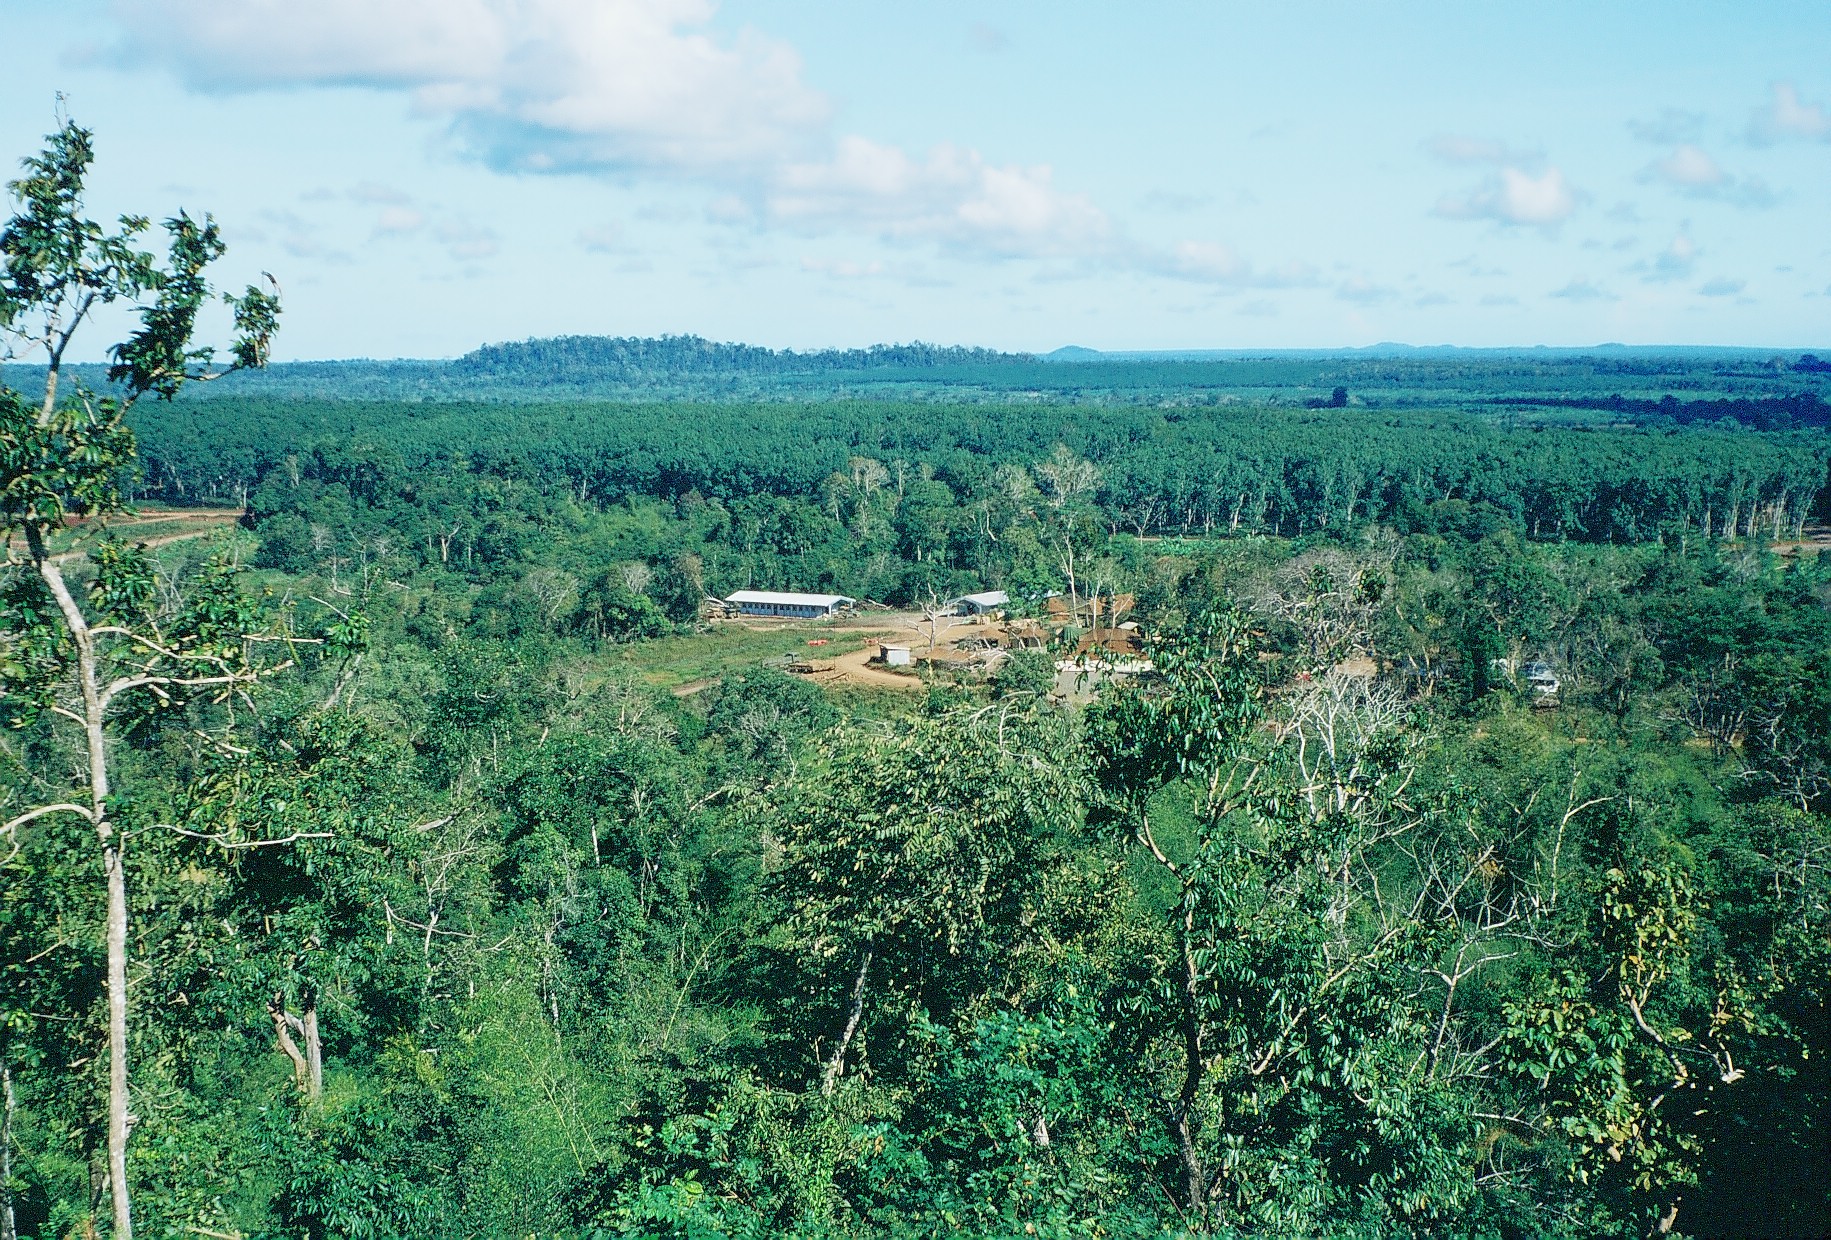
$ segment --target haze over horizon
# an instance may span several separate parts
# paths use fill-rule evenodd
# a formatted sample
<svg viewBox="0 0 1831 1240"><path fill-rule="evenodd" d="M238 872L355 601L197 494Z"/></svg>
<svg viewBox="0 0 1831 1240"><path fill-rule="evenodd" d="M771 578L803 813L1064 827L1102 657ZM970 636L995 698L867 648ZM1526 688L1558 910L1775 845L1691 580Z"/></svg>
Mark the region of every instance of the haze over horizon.
<svg viewBox="0 0 1831 1240"><path fill-rule="evenodd" d="M1800 350L1831 339L1831 253L1820 206L1831 189L1831 10L1822 5L1554 4L1501 12L1413 2L1369 12L1345 3L1104 13L1012 2L993 11L949 2L914 12L710 0L329 0L306 8L273 0L16 0L8 14L21 48L0 85L0 158L10 173L54 125L57 94L98 139L92 210L213 211L231 240L229 281L272 270L287 293L277 359L453 357L486 342L565 334L703 337L806 350L918 339L1042 353L1070 344L1107 351L1361 347L1390 341L1467 346L1721 345Z"/></svg>

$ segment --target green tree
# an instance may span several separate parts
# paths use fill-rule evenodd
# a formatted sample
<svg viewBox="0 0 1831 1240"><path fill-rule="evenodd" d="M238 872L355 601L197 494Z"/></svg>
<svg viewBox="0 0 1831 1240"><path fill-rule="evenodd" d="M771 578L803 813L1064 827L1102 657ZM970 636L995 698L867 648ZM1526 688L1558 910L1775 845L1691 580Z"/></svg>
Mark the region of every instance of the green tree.
<svg viewBox="0 0 1831 1240"><path fill-rule="evenodd" d="M1162 643L1153 653L1159 680L1150 685L1135 679L1102 697L1090 713L1089 730L1095 776L1103 796L1102 818L1137 842L1179 891L1169 921L1178 959L1170 989L1175 995L1182 1048L1180 1082L1166 1116L1181 1160L1187 1210L1198 1219L1207 1218L1210 1175L1198 1145L1197 1114L1211 1055L1207 1045L1210 1029L1203 979L1207 966L1197 921L1201 890L1213 881L1206 867L1172 858L1158 839L1152 820L1152 800L1173 784L1189 780L1212 796L1221 795L1224 776L1262 710L1251 665L1251 636L1241 615L1207 612L1179 640Z"/></svg>
<svg viewBox="0 0 1831 1240"><path fill-rule="evenodd" d="M261 627L223 569L176 607L157 596L153 568L144 558L106 539L93 544L87 598L71 587L64 555L52 545L70 517L105 518L123 508L122 482L134 465L134 439L123 418L145 394L169 399L184 385L265 363L279 308L275 292L254 288L226 298L236 326L228 364L218 366L214 350L193 344L197 316L213 295L205 270L225 252L217 224L181 214L165 222L169 248L164 261L137 247L149 221L123 216L113 232L85 216L83 189L94 154L91 133L66 121L7 187L19 208L0 233L0 332L6 359L43 357L44 386L35 399L0 387L0 527L9 542L7 637L0 666L0 701L19 725L42 713L56 725L73 725L83 745L82 777L69 796L42 801L8 817L0 832L12 836L39 820L73 818L93 831L105 878L109 1086L107 1147L114 1236L126 1240L133 1234L126 1160L130 1127L128 1054L128 902L121 830L116 821L110 737L192 700L224 700L262 674L272 662L254 634ZM140 327L112 349L107 394L65 380L67 352L96 309L117 303L134 307ZM24 561L9 556L15 537L24 543Z"/></svg>
<svg viewBox="0 0 1831 1240"><path fill-rule="evenodd" d="M770 885L784 907L786 942L808 993L807 1010L829 1023L814 1035L824 1046L818 1071L821 1092L833 1092L874 1012L918 1008L943 1021L973 1005L1057 913L1037 906L1050 889L1049 872L1062 864L1062 835L1071 829L1081 799L1061 720L996 708L911 720L895 729L866 725L838 732L801 774L779 821L782 855Z"/></svg>

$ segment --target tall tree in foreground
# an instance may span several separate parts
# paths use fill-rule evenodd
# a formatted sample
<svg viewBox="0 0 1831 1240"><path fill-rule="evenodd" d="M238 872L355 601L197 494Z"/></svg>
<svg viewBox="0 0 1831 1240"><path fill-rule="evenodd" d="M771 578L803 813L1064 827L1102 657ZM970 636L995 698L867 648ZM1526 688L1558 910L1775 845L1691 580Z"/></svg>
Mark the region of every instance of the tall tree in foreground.
<svg viewBox="0 0 1831 1240"><path fill-rule="evenodd" d="M71 819L93 832L106 885L106 987L108 1011L108 1181L116 1240L133 1234L125 1158L133 1117L129 1106L127 945L129 927L122 831L113 816L110 746L122 728L193 701L226 701L272 665L225 568L182 601L159 600L150 563L106 536L105 519L125 506L121 486L134 464L134 440L124 414L143 395L171 398L185 384L265 364L278 313L277 289L249 287L240 296L222 295L235 324L229 361L219 364L214 350L192 343L199 314L215 296L204 272L226 250L214 221L181 213L163 224L170 240L165 260L137 247L150 221L125 215L114 232L85 217L84 183L94 152L91 133L66 120L7 188L18 209L0 232L0 360L44 365L43 392L28 395L0 386L0 527L6 550L0 645L0 708L15 727L43 717L76 731L81 754L68 796L7 807L0 846L17 850L23 830ZM97 310L120 302L137 312L139 329L112 347L108 393L94 392L67 371L68 351ZM58 549L57 541L72 517L92 517L103 533L88 555Z"/></svg>

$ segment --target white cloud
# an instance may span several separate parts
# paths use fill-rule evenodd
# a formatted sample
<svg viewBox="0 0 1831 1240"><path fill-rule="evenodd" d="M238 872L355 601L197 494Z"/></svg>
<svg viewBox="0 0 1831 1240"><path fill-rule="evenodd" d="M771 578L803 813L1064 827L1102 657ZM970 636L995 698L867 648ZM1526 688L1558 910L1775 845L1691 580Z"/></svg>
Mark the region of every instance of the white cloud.
<svg viewBox="0 0 1831 1240"><path fill-rule="evenodd" d="M972 45L978 50L989 53L1002 53L1010 48L1010 39L1007 33L1002 29L983 22L976 22L969 28L969 38Z"/></svg>
<svg viewBox="0 0 1831 1240"><path fill-rule="evenodd" d="M273 229L276 242L288 254L295 258L314 259L335 263L347 263L352 261L349 254L324 242L316 224L290 211L269 209L260 212L260 218Z"/></svg>
<svg viewBox="0 0 1831 1240"><path fill-rule="evenodd" d="M1496 140L1456 134L1440 134L1430 140L1427 147L1431 154L1443 161L1456 164L1487 163L1533 166L1543 161L1543 152L1516 149Z"/></svg>
<svg viewBox="0 0 1831 1240"><path fill-rule="evenodd" d="M624 252L624 230L621 225L614 223L591 228L581 229L577 235L579 245L589 252L603 254L618 254Z"/></svg>
<svg viewBox="0 0 1831 1240"><path fill-rule="evenodd" d="M1795 86L1788 81L1774 84L1770 102L1752 115L1747 130L1747 140L1757 145L1768 145L1790 139L1824 142L1831 142L1831 114L1823 105L1802 100Z"/></svg>
<svg viewBox="0 0 1831 1240"><path fill-rule="evenodd" d="M447 249L452 258L464 261L473 261L492 257L500 251L499 237L492 229L461 219L442 221L434 230L434 235Z"/></svg>
<svg viewBox="0 0 1831 1240"><path fill-rule="evenodd" d="M375 182L365 181L353 187L349 192L349 198L359 202L398 206L405 205L411 202L411 197L404 192L391 186Z"/></svg>
<svg viewBox="0 0 1831 1240"><path fill-rule="evenodd" d="M1159 189L1150 191L1140 197L1138 204L1148 210L1181 213L1193 212L1213 205L1213 195L1172 191Z"/></svg>
<svg viewBox="0 0 1831 1240"><path fill-rule="evenodd" d="M398 206L391 206L383 209L376 220L375 233L394 235L416 232L426 225L426 218L423 213L410 208Z"/></svg>
<svg viewBox="0 0 1831 1240"><path fill-rule="evenodd" d="M500 166L538 171L570 167L713 169L756 166L796 150L827 120L827 100L802 82L800 58L786 45L748 31L725 41L711 33L712 0L265 0L115 0L115 12L126 32L128 58L161 62L194 87L215 90L242 90L340 83L406 91L421 112L448 120L470 148Z"/></svg>
<svg viewBox="0 0 1831 1240"><path fill-rule="evenodd" d="M1646 278L1650 281L1662 282L1683 279L1691 275L1700 253L1699 248L1687 232L1681 231L1673 237L1666 248L1656 257Z"/></svg>
<svg viewBox="0 0 1831 1240"><path fill-rule="evenodd" d="M1681 145L1668 157L1652 166L1653 173L1669 184L1690 189L1706 189L1721 186L1731 179L1711 157L1696 145Z"/></svg>
<svg viewBox="0 0 1831 1240"><path fill-rule="evenodd" d="M1379 285L1360 277L1352 277L1340 285L1336 291L1336 298L1353 303L1364 305L1377 304L1391 300L1397 295L1395 290L1389 286Z"/></svg>
<svg viewBox="0 0 1831 1240"><path fill-rule="evenodd" d="M1590 301L1617 300L1614 296L1587 279L1574 279L1562 287L1552 292L1550 296L1579 302Z"/></svg>
<svg viewBox="0 0 1831 1240"><path fill-rule="evenodd" d="M1660 182L1689 196L1723 201L1735 206L1760 208L1774 205L1777 197L1764 181L1754 177L1739 178L1728 173L1707 153L1695 145L1678 146L1668 157L1644 168L1638 178L1644 182Z"/></svg>
<svg viewBox="0 0 1831 1240"><path fill-rule="evenodd" d="M827 99L803 82L801 60L790 46L749 31L727 39L713 32L714 0L130 0L114 0L127 40L123 55L165 64L191 86L206 90L248 90L307 85L357 85L408 92L419 113L444 120L460 146L506 172L643 171L695 179L722 193L709 212L716 221L771 223L811 234L843 229L929 242L973 254L1017 257L1086 256L1113 251L1116 228L1088 197L1055 188L1049 167L994 163L968 148L942 144L922 158L863 137L829 139ZM359 200L405 206L406 197L386 186L364 185L353 193ZM494 238L469 238L451 243L462 258L488 256Z"/></svg>
<svg viewBox="0 0 1831 1240"><path fill-rule="evenodd" d="M1171 253L1171 273L1198 281L1218 283L1246 283L1251 275L1251 268L1233 248L1222 243L1186 240L1178 244Z"/></svg>
<svg viewBox="0 0 1831 1240"><path fill-rule="evenodd" d="M1278 289L1314 285L1317 281L1317 270L1309 264L1295 261L1271 268L1260 268L1247 261L1232 247L1223 243L1203 240L1183 240L1167 251L1154 251L1135 247L1125 256L1127 261L1140 270L1202 284L1246 288Z"/></svg>
<svg viewBox="0 0 1831 1240"><path fill-rule="evenodd" d="M1633 136L1642 141L1662 145L1696 142L1702 133L1705 118L1702 114L1666 106L1651 121L1629 121L1628 127Z"/></svg>
<svg viewBox="0 0 1831 1240"><path fill-rule="evenodd" d="M862 279L884 274L886 269L883 263L875 260L864 262L818 258L804 256L800 261L801 271L812 273L823 274L835 279Z"/></svg>
<svg viewBox="0 0 1831 1240"><path fill-rule="evenodd" d="M841 139L831 159L790 164L779 172L764 196L768 218L798 230L818 233L845 226L861 226L892 239L930 240L968 251L1012 257L1094 256L1112 249L1117 233L1110 219L1084 195L1056 190L1050 168L989 164L978 152L943 144L920 160L897 148L854 136Z"/></svg>
<svg viewBox="0 0 1831 1240"><path fill-rule="evenodd" d="M1562 171L1554 166L1535 176L1517 167L1507 166L1486 183L1461 196L1445 196L1436 204L1435 215L1454 219L1487 219L1511 225L1553 228L1573 214L1583 196L1568 180Z"/></svg>

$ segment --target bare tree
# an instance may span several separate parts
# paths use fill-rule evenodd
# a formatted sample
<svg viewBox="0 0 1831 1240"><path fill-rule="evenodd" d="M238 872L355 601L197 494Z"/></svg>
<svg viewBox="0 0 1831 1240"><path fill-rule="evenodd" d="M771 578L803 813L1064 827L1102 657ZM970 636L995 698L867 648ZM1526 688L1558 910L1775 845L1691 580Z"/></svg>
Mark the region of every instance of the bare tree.
<svg viewBox="0 0 1831 1240"><path fill-rule="evenodd" d="M544 627L553 630L577 603L579 580L567 571L543 565L531 570L524 576L522 584L536 604Z"/></svg>
<svg viewBox="0 0 1831 1240"><path fill-rule="evenodd" d="M1293 626L1301 641L1309 671L1324 671L1351 655L1367 653L1384 594L1383 583L1390 579L1393 551L1389 546L1377 544L1356 552L1327 546L1303 553L1277 568L1255 591L1251 601L1255 611Z"/></svg>
<svg viewBox="0 0 1831 1240"><path fill-rule="evenodd" d="M644 561L633 561L622 566L620 571L624 586L632 594L641 595L646 593L653 580L653 569Z"/></svg>
<svg viewBox="0 0 1831 1240"><path fill-rule="evenodd" d="M917 602L924 621L929 627L928 649L931 653L936 649L940 634L960 624L956 604L950 600L944 600L931 586L924 597Z"/></svg>
<svg viewBox="0 0 1831 1240"><path fill-rule="evenodd" d="M1091 498L1101 482L1101 471L1092 463L1079 457L1064 445L1058 443L1048 459L1033 467L1040 487L1052 508L1059 512L1081 500Z"/></svg>

